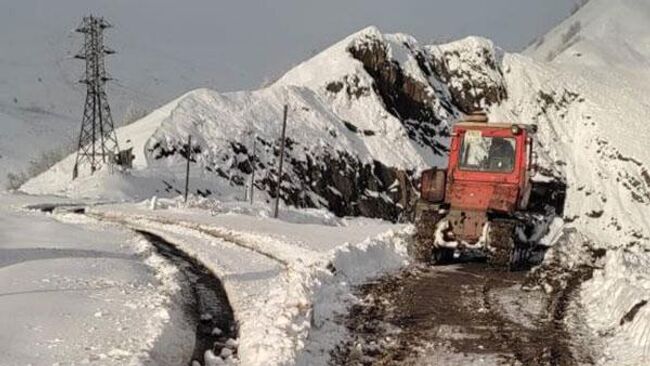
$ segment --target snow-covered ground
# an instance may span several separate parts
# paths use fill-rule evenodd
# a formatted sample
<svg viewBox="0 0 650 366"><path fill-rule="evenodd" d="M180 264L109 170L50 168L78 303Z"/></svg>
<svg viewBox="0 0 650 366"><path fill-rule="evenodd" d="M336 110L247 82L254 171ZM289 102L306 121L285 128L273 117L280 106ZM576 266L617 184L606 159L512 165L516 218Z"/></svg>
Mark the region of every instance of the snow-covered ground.
<svg viewBox="0 0 650 366"><path fill-rule="evenodd" d="M61 199L0 194L0 313L0 362L4 365L81 364L88 363L101 365L136 364L176 365L190 357L194 340L194 331L182 311L183 301L179 296L174 267L154 254L145 242L126 231L114 226L99 224L94 220L70 215L47 215L24 210L25 205L44 201L52 203L65 202Z"/></svg>
<svg viewBox="0 0 650 366"><path fill-rule="evenodd" d="M289 211L280 216L280 220L268 218L261 206L250 208L246 204L228 208L216 202L213 208L210 203L202 200L196 205L201 208L189 208L170 200L157 201L156 210L151 210L152 203L100 205L89 210L88 215L107 221L121 223L131 228L150 231L171 242L212 269L223 282L239 325L239 345L238 354L242 365L327 365L329 353L345 335L345 327L335 321L354 300L351 287L377 275L400 269L408 263L407 241L410 236L410 228L377 220L359 219L334 219L327 211L313 212Z"/></svg>
<svg viewBox="0 0 650 366"><path fill-rule="evenodd" d="M279 220L268 218L268 211L261 205L229 204L194 198L187 207L178 200L158 199L152 202L91 205L84 216L57 209L51 214L24 210L25 205L44 203L65 204L69 200L53 197L17 196L4 194L2 198L2 272L0 309L15 316L3 318L1 336L4 360L10 364L39 363L157 364L177 365L190 359L194 342L194 329L181 310L186 299L179 298L181 285L174 266L153 253L151 246L132 230L142 230L160 236L210 268L222 281L234 311L239 330L238 356L242 365L326 365L332 348L345 336L345 328L335 321L354 300L351 287L383 273L399 269L408 263L406 248L411 228L378 220L337 218L322 210L309 211L285 209Z"/></svg>
<svg viewBox="0 0 650 366"><path fill-rule="evenodd" d="M208 196L222 203L201 202L202 210L177 209L175 202L160 200L160 210L148 210L149 204L124 204L96 207L92 212L155 230L211 264L233 294L256 292L227 277L241 262L226 260L219 253L234 250L264 257L253 263L273 275L258 280L265 286L271 281L297 301L288 305L280 294L266 304L290 313L266 321L277 332L264 347L257 347L256 334L242 317L242 360L255 363L270 349L279 349L273 356L280 363L310 354L322 338L310 339L319 329L306 319L318 312L321 294L344 289L338 276L361 280L348 269L366 264L369 276L376 270L397 268L404 259L392 238L364 243L355 233L366 230L376 236L380 232L371 221L364 226L317 211L288 210L283 222L268 219L269 211L263 206L272 191L278 154L276 150L283 104L289 103L289 144L283 198L300 205L338 209L352 202L342 214L359 213L358 207L374 198L375 212L405 207L410 179L426 166L446 164L432 141L445 145L445 131L463 110L479 105L489 110L491 119L538 125L537 148L541 168L567 183L567 200L560 229L575 229L586 244L567 251L560 248L548 258L561 258L562 265L572 270L585 265L595 267L593 278L583 284L570 309L585 326L580 333L596 346L596 363L610 365L638 365L650 358L650 275L648 271L650 240L650 131L643 117L650 115L648 65L650 28L650 5L647 0L592 0L521 55L505 53L486 39L472 37L445 45L420 46L413 38L403 34L385 35L373 27L362 30L293 69L273 85L257 91L222 94L205 88L190 92L147 117L118 131L123 146L134 145L135 169L127 174L104 171L70 182L74 157L70 157L22 187L33 194L60 194L80 198L140 201L156 196L169 198L181 193L184 181L183 145L190 134L194 137L195 160L191 172L192 192ZM327 263L372 250L381 247L390 260L384 268L373 261L336 265L337 273L327 275ZM251 174L251 162L258 165L256 200L263 205L250 207L241 203ZM265 302L263 297L246 302L232 295L240 314L252 314L249 304ZM346 252L338 233L345 233L354 249ZM604 257L592 263L588 251L604 252ZM253 136L257 136L258 156L252 159ZM391 168L414 174L402 179ZM312 314L302 308L314 303ZM226 249L235 240L237 248Z"/></svg>

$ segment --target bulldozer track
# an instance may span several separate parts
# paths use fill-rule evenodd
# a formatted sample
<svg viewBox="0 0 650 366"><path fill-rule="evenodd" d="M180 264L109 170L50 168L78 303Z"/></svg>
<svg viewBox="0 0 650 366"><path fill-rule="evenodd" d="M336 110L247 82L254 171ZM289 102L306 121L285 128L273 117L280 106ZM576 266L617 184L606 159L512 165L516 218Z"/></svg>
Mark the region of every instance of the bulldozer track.
<svg viewBox="0 0 650 366"><path fill-rule="evenodd" d="M350 339L340 345L332 354L332 365L400 365L469 364L547 366L567 366L593 364L591 360L574 356L572 339L564 321L574 293L585 277L578 275L563 289L548 296L540 292L530 292L520 289L526 280L526 272L507 272L482 263L464 263L446 267L411 267L400 274L387 277L361 287L358 294L363 301L353 307L349 315L344 321L351 335ZM537 299L538 310L518 316L517 312L507 308L506 302L526 304L528 298ZM521 323L520 316L526 317L528 321Z"/></svg>
<svg viewBox="0 0 650 366"><path fill-rule="evenodd" d="M495 267L508 268L511 264L511 253L515 244L514 243L513 234L515 225L514 222L503 220L494 220L490 225L489 240L492 253L488 257L488 262Z"/></svg>
<svg viewBox="0 0 650 366"><path fill-rule="evenodd" d="M425 263L430 261L432 254L432 250L434 246L436 226L443 217L436 208L428 208L418 207L415 219L416 230L414 252L414 257L420 261Z"/></svg>
<svg viewBox="0 0 650 366"><path fill-rule="evenodd" d="M493 280L487 280L483 288L483 299L486 307L496 326L495 335L508 345L513 355L513 361L517 361L524 365L539 366L572 366L578 364L570 348L570 336L564 327L563 322L570 295L575 287L561 292L563 298L550 302L557 304L550 320L535 322L537 331L533 333L522 329L521 325L514 323L503 317L491 299L490 293ZM531 339L525 336L532 336Z"/></svg>

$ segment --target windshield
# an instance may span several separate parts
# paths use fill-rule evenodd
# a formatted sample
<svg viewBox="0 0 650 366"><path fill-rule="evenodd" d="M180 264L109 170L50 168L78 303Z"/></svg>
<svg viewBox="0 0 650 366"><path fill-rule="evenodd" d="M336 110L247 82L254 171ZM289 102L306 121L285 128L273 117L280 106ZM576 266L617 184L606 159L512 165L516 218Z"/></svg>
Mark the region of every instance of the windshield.
<svg viewBox="0 0 650 366"><path fill-rule="evenodd" d="M460 169L465 170L496 172L512 172L514 168L516 142L514 138L495 137L483 136L481 131L469 130L465 133L460 153Z"/></svg>

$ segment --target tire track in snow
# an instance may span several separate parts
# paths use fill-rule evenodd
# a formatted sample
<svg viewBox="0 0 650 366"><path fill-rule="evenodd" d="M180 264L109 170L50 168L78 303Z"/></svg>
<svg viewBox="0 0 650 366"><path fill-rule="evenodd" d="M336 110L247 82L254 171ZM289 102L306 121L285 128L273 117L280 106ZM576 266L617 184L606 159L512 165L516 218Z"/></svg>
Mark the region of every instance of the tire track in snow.
<svg viewBox="0 0 650 366"><path fill-rule="evenodd" d="M206 225L180 220L175 220L157 217L151 217L139 215L130 215L126 216L103 213L92 212L86 214L100 220L116 222L136 230L138 227L138 221L144 228L158 225L162 225L168 228L179 228L193 231L200 235L205 235L222 240L277 262L285 269L289 268L294 258L304 258L309 256L300 254L301 251L312 253L312 251L303 248L299 249L295 246L291 246L291 258L284 258L271 251L262 249L265 246L273 246L277 247L286 246L281 241L264 236L227 229L222 229ZM280 248L276 252L281 252L284 248Z"/></svg>
<svg viewBox="0 0 650 366"><path fill-rule="evenodd" d="M233 310L229 302L227 294L219 278L197 259L188 255L177 246L158 235L144 230L134 230L155 248L156 252L174 264L185 277L182 282L184 295L190 298L185 309L196 325L195 342L192 359L188 364L196 360L203 363L205 351L210 350L219 355L230 339L236 339L238 332ZM235 355L237 351L231 349Z"/></svg>

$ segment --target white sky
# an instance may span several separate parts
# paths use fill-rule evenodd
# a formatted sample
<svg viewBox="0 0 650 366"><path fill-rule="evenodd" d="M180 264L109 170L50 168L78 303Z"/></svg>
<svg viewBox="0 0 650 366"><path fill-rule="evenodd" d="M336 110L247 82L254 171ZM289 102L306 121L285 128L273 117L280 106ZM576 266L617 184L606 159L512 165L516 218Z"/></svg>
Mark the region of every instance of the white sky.
<svg viewBox="0 0 650 366"><path fill-rule="evenodd" d="M133 80L130 74L139 75L138 68L146 68L145 74L165 80L170 69L188 67L179 77L187 80L178 83L178 94L197 83L222 91L254 88L268 78L277 77L294 65L327 46L368 25L376 25L384 32L402 32L412 34L422 43L455 39L468 35L481 35L492 39L508 51L520 49L568 15L575 0L324 0L318 1L296 0L182 0L105 0L101 1L79 0L0 0L0 64L40 57L39 44L69 52L76 52L75 35L69 33L86 13L91 12L105 16L117 27L109 33L108 41L119 53L109 66L122 83L138 88L140 83Z"/></svg>

